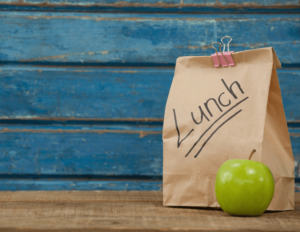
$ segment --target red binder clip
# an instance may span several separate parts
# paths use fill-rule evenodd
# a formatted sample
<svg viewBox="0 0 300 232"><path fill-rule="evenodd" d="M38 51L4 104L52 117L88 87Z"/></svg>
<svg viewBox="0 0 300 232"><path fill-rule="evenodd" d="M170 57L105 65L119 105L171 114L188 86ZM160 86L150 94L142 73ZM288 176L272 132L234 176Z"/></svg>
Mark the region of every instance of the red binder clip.
<svg viewBox="0 0 300 232"><path fill-rule="evenodd" d="M234 66L235 66L235 64L231 54L235 51L229 51L229 44L232 40L232 38L228 36L226 36L221 39L221 41L224 45L223 49L223 53L221 50L222 44L218 42L214 42L209 45L217 52L215 53L211 55L214 63L214 67L218 68L221 64L223 67ZM228 51L226 52L225 53L225 48L226 46L223 41L224 38L230 38L230 40L227 44ZM219 50L221 51L219 52L216 51L218 50L212 45L216 43L220 45Z"/></svg>

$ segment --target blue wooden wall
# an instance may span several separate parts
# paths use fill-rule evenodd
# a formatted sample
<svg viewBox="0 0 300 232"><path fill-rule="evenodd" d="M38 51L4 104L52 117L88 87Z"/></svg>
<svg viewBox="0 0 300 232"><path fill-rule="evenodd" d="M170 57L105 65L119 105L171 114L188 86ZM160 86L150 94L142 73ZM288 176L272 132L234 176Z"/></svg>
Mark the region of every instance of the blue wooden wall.
<svg viewBox="0 0 300 232"><path fill-rule="evenodd" d="M217 41L226 34L233 37L232 50L238 51L268 46L274 46L283 67L278 73L283 99L284 107L294 152L296 181L300 180L300 7L299 0L221 0L217 1L199 0L58 0L0 0L0 186L0 190L162 190L162 129L164 109L173 76L175 61L178 56L193 55L210 55L214 51L208 47L212 41Z"/></svg>

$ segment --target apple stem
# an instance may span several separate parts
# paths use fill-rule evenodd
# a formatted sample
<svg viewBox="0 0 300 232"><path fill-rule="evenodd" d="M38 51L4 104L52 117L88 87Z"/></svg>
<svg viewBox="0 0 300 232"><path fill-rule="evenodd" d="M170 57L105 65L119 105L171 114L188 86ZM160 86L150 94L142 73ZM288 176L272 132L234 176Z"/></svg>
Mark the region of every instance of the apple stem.
<svg viewBox="0 0 300 232"><path fill-rule="evenodd" d="M253 155L256 151L257 150L253 149L249 157L249 159L250 161Z"/></svg>

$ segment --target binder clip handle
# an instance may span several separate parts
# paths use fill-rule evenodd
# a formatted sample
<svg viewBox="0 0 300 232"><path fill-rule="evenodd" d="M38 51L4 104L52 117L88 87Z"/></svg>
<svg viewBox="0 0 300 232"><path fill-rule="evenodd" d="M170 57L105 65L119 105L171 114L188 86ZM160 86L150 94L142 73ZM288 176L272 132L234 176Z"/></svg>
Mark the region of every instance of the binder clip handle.
<svg viewBox="0 0 300 232"><path fill-rule="evenodd" d="M223 52L225 52L226 45L223 41L223 39L228 38L230 39L227 44L227 50L229 53L229 45L232 40L233 39L229 36L225 36L221 39L221 43L222 42L224 47L223 48Z"/></svg>

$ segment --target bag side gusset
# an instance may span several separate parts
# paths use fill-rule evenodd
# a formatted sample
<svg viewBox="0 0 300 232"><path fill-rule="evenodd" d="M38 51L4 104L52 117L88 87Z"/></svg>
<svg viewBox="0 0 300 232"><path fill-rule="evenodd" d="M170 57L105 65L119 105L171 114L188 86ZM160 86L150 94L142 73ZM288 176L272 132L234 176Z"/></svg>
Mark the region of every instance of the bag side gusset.
<svg viewBox="0 0 300 232"><path fill-rule="evenodd" d="M273 66L271 76L265 122L261 162L265 163L271 170L273 174L275 183L275 191L274 196L268 210L294 210L294 161L292 149L285 115L283 105L281 93L276 68L282 68L273 48L270 52L273 58Z"/></svg>

